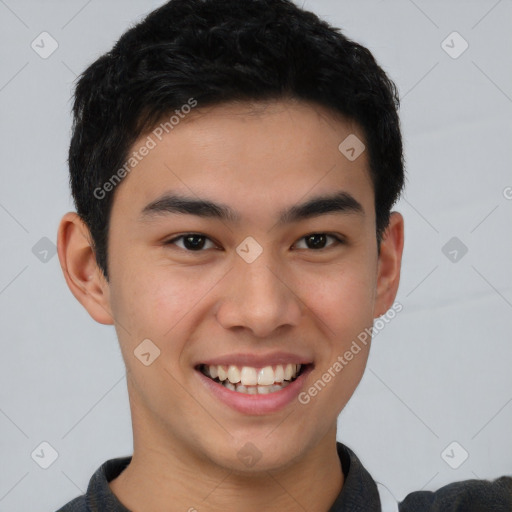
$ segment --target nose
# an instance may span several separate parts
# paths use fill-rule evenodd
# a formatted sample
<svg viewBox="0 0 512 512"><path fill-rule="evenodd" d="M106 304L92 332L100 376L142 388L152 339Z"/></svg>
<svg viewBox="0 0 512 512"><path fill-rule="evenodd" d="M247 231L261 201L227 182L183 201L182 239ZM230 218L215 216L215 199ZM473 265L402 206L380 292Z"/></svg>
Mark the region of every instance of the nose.
<svg viewBox="0 0 512 512"><path fill-rule="evenodd" d="M299 298L292 279L287 277L287 273L270 257L269 251L264 251L253 263L248 263L241 258L236 258L235 266L228 276L216 313L217 320L226 329L249 330L254 337L270 337L274 332L287 326L298 326L303 310L303 304Z"/></svg>

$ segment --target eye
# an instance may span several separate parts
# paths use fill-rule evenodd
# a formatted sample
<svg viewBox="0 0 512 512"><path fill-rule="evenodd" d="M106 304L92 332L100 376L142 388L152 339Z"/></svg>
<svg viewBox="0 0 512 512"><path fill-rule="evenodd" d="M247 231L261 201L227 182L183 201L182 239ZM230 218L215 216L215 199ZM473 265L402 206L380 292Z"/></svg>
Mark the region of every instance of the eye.
<svg viewBox="0 0 512 512"><path fill-rule="evenodd" d="M325 233L312 233L301 238L300 241L306 241L306 249L320 250L324 249L344 243L342 239L334 235L330 235ZM335 243L330 245L326 247L326 242L328 238L335 240Z"/></svg>
<svg viewBox="0 0 512 512"><path fill-rule="evenodd" d="M202 252L203 249L213 248L217 248L217 247L210 238L205 235L198 233L186 233L188 234L181 235L165 242L165 245L175 245L189 252ZM302 248L318 251L321 250L344 243L342 239L334 235L323 233L312 233L303 237L298 241L305 241L306 247ZM326 243L329 238L335 241L326 247ZM208 241L211 245L211 247L207 247Z"/></svg>
<svg viewBox="0 0 512 512"><path fill-rule="evenodd" d="M208 237L202 234L196 233L187 233L187 234L179 236L165 242L165 245L169 245L174 244L183 249L192 252L201 252L201 250L205 248L206 242L207 240L212 244L213 248L217 247ZM179 240L183 240L183 245L181 246L176 242Z"/></svg>

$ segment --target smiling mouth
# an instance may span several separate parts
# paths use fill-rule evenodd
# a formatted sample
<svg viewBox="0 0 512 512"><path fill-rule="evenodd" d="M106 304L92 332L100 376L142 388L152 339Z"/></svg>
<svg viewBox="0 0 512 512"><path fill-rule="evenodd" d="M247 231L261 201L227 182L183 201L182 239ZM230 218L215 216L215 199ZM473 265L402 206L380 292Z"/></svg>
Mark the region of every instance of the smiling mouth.
<svg viewBox="0 0 512 512"><path fill-rule="evenodd" d="M247 394L267 394L276 392L283 389L303 374L309 364L291 364L268 366L262 368L258 368L246 366L241 367L234 365L209 365L201 364L197 369L207 377L219 384L232 391Z"/></svg>

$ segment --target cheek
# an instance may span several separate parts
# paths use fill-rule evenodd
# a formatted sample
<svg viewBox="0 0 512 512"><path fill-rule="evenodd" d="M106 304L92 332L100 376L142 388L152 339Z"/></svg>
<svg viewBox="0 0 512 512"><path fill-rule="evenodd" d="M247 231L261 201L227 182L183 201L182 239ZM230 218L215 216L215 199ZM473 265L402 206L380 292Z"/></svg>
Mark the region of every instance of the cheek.
<svg viewBox="0 0 512 512"><path fill-rule="evenodd" d="M177 293L180 288L180 283L167 278L164 273L144 272L142 266L131 272L127 269L123 269L112 279L111 296L111 305L120 338L126 346L130 338L130 345L146 338L157 340L165 334L180 317L180 312L184 309L182 292Z"/></svg>
<svg viewBox="0 0 512 512"><path fill-rule="evenodd" d="M187 294L176 280L169 280L139 276L130 283L130 287L123 295L119 319L127 323L130 327L129 331L138 338L148 338L162 341L166 338L172 337L172 332L174 328L178 329L179 320L186 315L190 308L188 305Z"/></svg>
<svg viewBox="0 0 512 512"><path fill-rule="evenodd" d="M113 297L115 303L113 309L115 318L127 328L133 338L141 339L148 338L158 340L162 346L172 345L174 350L177 340L186 337L185 330L190 329L190 322L193 315L203 315L203 303L222 275L214 273L207 274L199 268L194 269L174 268L164 265L158 265L146 272L139 267L133 272L125 273L121 291L117 290ZM194 322L200 321L195 317Z"/></svg>
<svg viewBox="0 0 512 512"><path fill-rule="evenodd" d="M313 274L302 273L301 282L301 291L300 295L317 318L321 319L326 336L338 343L343 340L347 342L349 337L356 336L373 322L374 292L375 285L372 270L368 262L363 261L355 265L333 265Z"/></svg>
<svg viewBox="0 0 512 512"><path fill-rule="evenodd" d="M362 271L356 273L339 271L328 279L323 280L323 286L309 289L314 291L307 293L308 299L307 303L315 316L321 319L317 324L325 336L324 342L317 347L318 359L301 403L308 402L313 411L312 417L321 418L325 428L332 423L349 401L363 376L369 353L371 339L369 334L373 321L373 295L371 279L360 278L369 274ZM304 282L313 286L313 279L310 283Z"/></svg>

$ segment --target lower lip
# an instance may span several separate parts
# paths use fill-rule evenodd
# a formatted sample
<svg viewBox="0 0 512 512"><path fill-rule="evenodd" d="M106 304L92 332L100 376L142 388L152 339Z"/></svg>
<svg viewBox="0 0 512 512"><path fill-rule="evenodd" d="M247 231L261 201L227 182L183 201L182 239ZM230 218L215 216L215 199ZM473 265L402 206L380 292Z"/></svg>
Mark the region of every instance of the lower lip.
<svg viewBox="0 0 512 512"><path fill-rule="evenodd" d="M276 412L284 408L297 398L305 384L306 377L312 371L312 365L308 365L301 375L281 390L265 394L256 394L252 395L240 392L233 391L227 388L206 376L200 370L196 370L202 382L210 390L212 394L222 402L234 409L244 414L259 415L267 414Z"/></svg>

